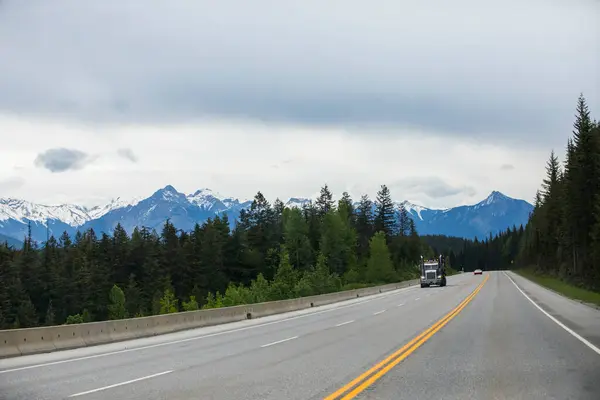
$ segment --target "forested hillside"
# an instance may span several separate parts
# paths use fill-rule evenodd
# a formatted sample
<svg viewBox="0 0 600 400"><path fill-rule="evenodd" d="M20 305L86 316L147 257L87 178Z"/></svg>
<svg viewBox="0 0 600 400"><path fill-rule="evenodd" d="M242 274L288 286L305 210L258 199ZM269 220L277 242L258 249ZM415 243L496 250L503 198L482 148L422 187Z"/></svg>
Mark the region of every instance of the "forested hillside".
<svg viewBox="0 0 600 400"><path fill-rule="evenodd" d="M405 208L395 209L387 186L382 186L373 204L367 196L362 197L356 208L346 192L336 204L327 186L322 187L320 198L299 208L286 208L280 200L271 205L259 191L250 208L242 211L232 231L227 217L214 217L187 233L167 221L159 234L146 228L135 229L130 237L120 225L111 237L103 233L99 238L92 229L78 233L73 241L67 233L58 238L50 236L42 245L27 237L22 249L0 244L0 328L13 328L111 319L289 298L418 277L418 257L444 253L454 269L499 269L534 265L539 271L600 291L600 125L592 119L582 95L578 101L573 136L567 143L567 158L562 165L552 151L546 167L547 175L535 197L535 208L526 227L511 227L501 234L482 241L435 236L419 237Z"/></svg>
<svg viewBox="0 0 600 400"><path fill-rule="evenodd" d="M38 244L29 237L21 250L0 245L0 327L7 328L82 322L166 313L208 307L290 298L418 277L417 265L420 255L433 256L431 249L424 247L405 209L395 209L388 188L383 185L374 203L365 195L355 210L351 198L345 192L336 205L326 185L315 202L306 204L303 209L285 208L280 200L271 205L260 192L255 197L250 209L242 212L235 228L231 230L227 217L215 217L187 232L179 229L168 220L160 233L143 228L134 230L130 237L121 226L110 236L104 234L99 237L91 230L78 233L73 242L67 233L58 238L50 236L45 243Z"/></svg>

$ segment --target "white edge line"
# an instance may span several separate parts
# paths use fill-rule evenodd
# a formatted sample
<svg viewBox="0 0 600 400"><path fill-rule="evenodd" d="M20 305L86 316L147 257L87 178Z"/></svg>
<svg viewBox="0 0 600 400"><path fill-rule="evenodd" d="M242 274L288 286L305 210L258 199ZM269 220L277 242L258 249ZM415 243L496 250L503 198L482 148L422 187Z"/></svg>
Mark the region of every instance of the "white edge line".
<svg viewBox="0 0 600 400"><path fill-rule="evenodd" d="M342 326L355 322L355 320L351 320L349 321L343 322L336 325L334 326L338 327Z"/></svg>
<svg viewBox="0 0 600 400"><path fill-rule="evenodd" d="M503 272L505 276L506 276L525 298L531 302L534 306L549 318L573 336L579 340L595 352L600 355L600 349L586 339L581 336L558 320L543 309L528 296L515 282L506 272Z"/></svg>
<svg viewBox="0 0 600 400"><path fill-rule="evenodd" d="M115 384L99 388L71 395L68 397L76 397L97 392L100 391L136 382L167 374L168 374L174 371L170 370L159 373L143 377Z"/></svg>
<svg viewBox="0 0 600 400"><path fill-rule="evenodd" d="M292 337L277 341L273 342L263 345L259 346L262 348L271 346L277 344L285 342L296 339L300 336L295 336L293 337Z"/></svg>
<svg viewBox="0 0 600 400"><path fill-rule="evenodd" d="M208 338L216 336L238 332L262 327L272 325L297 319L325 313L345 308L363 304L402 292L406 290L415 289L417 286L407 286L409 287L400 288L380 296L362 301L325 310L312 312L275 321L228 330L194 337L133 348L98 354L70 359L56 361L4 370L0 370L0 375L5 373L14 372L36 368L55 365L72 362L85 360L142 350L170 345ZM205 327L192 328L195 329L207 328ZM145 338L140 338L134 340L147 339Z"/></svg>
<svg viewBox="0 0 600 400"><path fill-rule="evenodd" d="M383 313L387 310L382 310L380 311L376 312L372 315L378 315Z"/></svg>

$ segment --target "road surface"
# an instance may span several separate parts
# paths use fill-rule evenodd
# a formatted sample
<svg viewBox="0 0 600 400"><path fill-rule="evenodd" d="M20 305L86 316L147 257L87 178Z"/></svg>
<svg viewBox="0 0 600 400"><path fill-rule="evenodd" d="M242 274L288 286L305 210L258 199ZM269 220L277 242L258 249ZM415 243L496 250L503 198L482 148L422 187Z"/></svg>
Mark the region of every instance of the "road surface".
<svg viewBox="0 0 600 400"><path fill-rule="evenodd" d="M413 287L309 310L162 336L68 351L0 360L0 399L7 399L158 399L185 400L194 399L349 399L600 399L600 311L563 298L511 273L485 272L482 277L466 274L450 277L446 288L425 288Z"/></svg>

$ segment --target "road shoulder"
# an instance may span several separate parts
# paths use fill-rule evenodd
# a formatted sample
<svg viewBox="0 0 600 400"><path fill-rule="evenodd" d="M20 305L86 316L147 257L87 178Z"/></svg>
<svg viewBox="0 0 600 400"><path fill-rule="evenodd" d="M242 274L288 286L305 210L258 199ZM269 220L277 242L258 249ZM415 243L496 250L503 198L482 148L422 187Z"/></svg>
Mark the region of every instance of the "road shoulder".
<svg viewBox="0 0 600 400"><path fill-rule="evenodd" d="M600 310L564 296L556 292L546 288L526 278L511 271L507 271L506 273L518 287L536 304L547 313L596 346L600 348Z"/></svg>

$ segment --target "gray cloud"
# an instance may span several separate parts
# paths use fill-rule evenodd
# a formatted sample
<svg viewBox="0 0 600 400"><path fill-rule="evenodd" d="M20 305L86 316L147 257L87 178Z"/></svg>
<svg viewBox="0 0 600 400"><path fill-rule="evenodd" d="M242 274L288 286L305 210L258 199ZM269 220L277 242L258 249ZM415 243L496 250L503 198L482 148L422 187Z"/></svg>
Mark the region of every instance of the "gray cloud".
<svg viewBox="0 0 600 400"><path fill-rule="evenodd" d="M500 168L501 170L506 171L515 169L515 166L511 164L504 164L500 166Z"/></svg>
<svg viewBox="0 0 600 400"><path fill-rule="evenodd" d="M87 164L93 160L87 153L75 149L59 148L53 148L39 154L34 161L35 166L44 168L54 173L64 172L70 170L78 170L83 168Z"/></svg>
<svg viewBox="0 0 600 400"><path fill-rule="evenodd" d="M118 155L134 163L138 162L138 158L135 154L132 149L128 148L122 148L117 150Z"/></svg>
<svg viewBox="0 0 600 400"><path fill-rule="evenodd" d="M570 130L576 97L583 90L593 110L600 102L595 43L599 3L577 0L565 4L544 0L479 2L475 0L458 0L448 5L431 6L431 2L401 3L391 0L381 0L376 4L357 0L309 1L294 3L259 0L251 2L197 0L177 7L168 2L145 6L144 2L126 1L80 3L61 0L50 2L4 1L0 21L0 48L10 63L0 63L0 112L38 114L98 123L155 123L189 121L208 116L248 118L297 124L328 124L347 128L381 126L391 127L412 126L456 136L496 141L563 144Z"/></svg>
<svg viewBox="0 0 600 400"><path fill-rule="evenodd" d="M463 194L468 196L472 196L476 194L476 190L472 187L467 185L459 186L455 186L451 185L437 177L408 177L396 181L390 186L390 190L394 193L398 194L394 196L399 199L398 195L402 198L424 195L432 199L444 198Z"/></svg>

